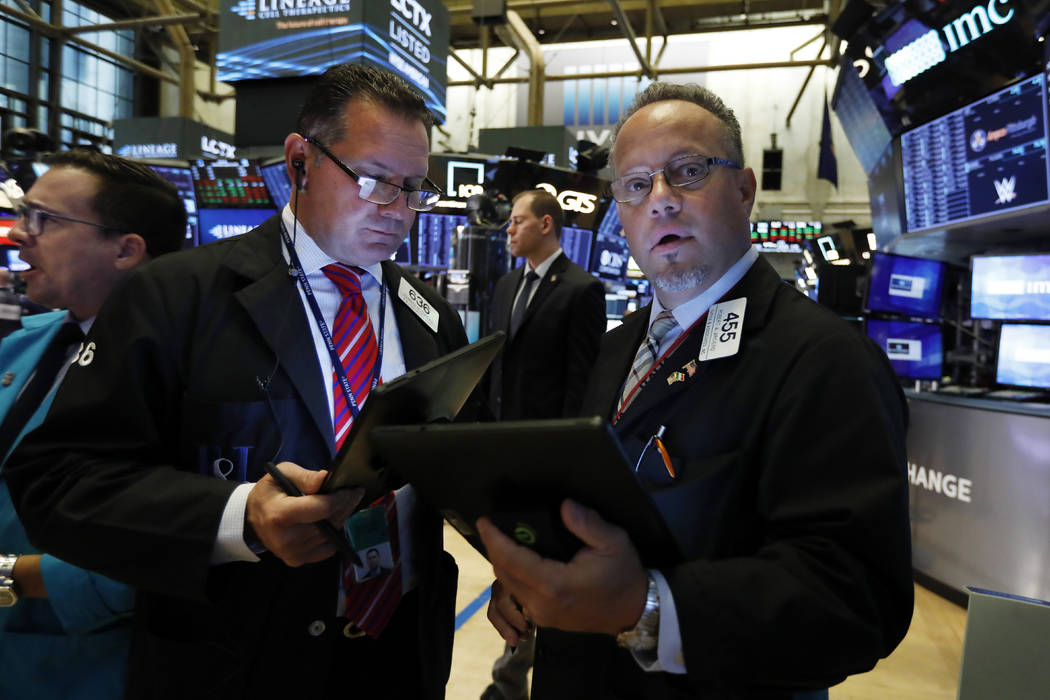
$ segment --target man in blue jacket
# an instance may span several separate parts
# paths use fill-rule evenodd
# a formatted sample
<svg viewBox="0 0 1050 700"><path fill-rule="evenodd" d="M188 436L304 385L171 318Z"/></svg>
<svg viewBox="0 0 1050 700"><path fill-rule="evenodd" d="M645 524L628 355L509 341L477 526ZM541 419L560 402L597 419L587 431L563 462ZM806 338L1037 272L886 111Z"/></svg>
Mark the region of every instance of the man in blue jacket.
<svg viewBox="0 0 1050 700"><path fill-rule="evenodd" d="M115 698L123 696L134 589L37 551L30 545L13 507L2 468L20 439L44 419L61 378L71 362L90 363L94 347L81 341L106 297L127 272L156 256L180 248L185 228L185 212L176 190L145 165L90 151L67 151L49 157L50 169L37 180L18 207L20 217L8 236L21 247L19 256L31 266L23 274L30 300L60 310L23 317L22 327L0 341L0 670L0 697L70 698Z"/></svg>

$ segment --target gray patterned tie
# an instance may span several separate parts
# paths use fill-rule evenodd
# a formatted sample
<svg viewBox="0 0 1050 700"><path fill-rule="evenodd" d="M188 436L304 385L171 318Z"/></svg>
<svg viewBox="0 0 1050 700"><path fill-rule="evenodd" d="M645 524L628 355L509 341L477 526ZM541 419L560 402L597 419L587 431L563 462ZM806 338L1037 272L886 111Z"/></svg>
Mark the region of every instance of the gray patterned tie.
<svg viewBox="0 0 1050 700"><path fill-rule="evenodd" d="M652 324L645 340L641 345L637 353L630 373L624 386L620 401L619 413L624 412L639 392L635 388L642 380L650 370L656 361L660 343L669 331L678 325L671 311L665 310L657 315Z"/></svg>

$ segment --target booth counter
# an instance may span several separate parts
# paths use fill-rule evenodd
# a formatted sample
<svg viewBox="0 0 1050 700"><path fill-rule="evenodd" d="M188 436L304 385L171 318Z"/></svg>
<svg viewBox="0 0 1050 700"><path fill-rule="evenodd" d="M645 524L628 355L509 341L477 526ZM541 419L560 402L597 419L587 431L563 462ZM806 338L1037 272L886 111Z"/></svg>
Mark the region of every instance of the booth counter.
<svg viewBox="0 0 1050 700"><path fill-rule="evenodd" d="M1050 598L1050 405L999 401L906 391L909 405L908 460L914 570L964 596L968 585L1046 600Z"/></svg>

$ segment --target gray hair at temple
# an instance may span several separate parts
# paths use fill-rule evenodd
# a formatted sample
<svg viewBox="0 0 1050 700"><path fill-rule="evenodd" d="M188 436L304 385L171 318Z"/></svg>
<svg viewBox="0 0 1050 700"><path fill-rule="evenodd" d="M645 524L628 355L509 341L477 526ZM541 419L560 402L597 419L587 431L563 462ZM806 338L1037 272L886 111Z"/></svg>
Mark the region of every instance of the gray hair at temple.
<svg viewBox="0 0 1050 700"><path fill-rule="evenodd" d="M690 102L699 106L711 113L724 125L724 145L728 159L744 165L744 157L740 125L732 109L725 104L722 99L706 88L696 84L678 84L662 82L653 82L642 92L638 94L615 126L611 154L611 160L615 159L616 138L625 122L641 108L657 102L675 100Z"/></svg>

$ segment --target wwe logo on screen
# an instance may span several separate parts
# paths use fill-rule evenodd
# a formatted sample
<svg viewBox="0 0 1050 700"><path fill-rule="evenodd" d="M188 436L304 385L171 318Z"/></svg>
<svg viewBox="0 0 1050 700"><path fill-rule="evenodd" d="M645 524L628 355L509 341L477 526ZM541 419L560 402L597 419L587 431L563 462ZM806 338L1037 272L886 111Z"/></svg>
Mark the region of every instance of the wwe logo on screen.
<svg viewBox="0 0 1050 700"><path fill-rule="evenodd" d="M1018 196L1015 191L1016 181L1016 175L1011 177L993 181L998 198L995 203L998 204L1005 204L1014 200Z"/></svg>

